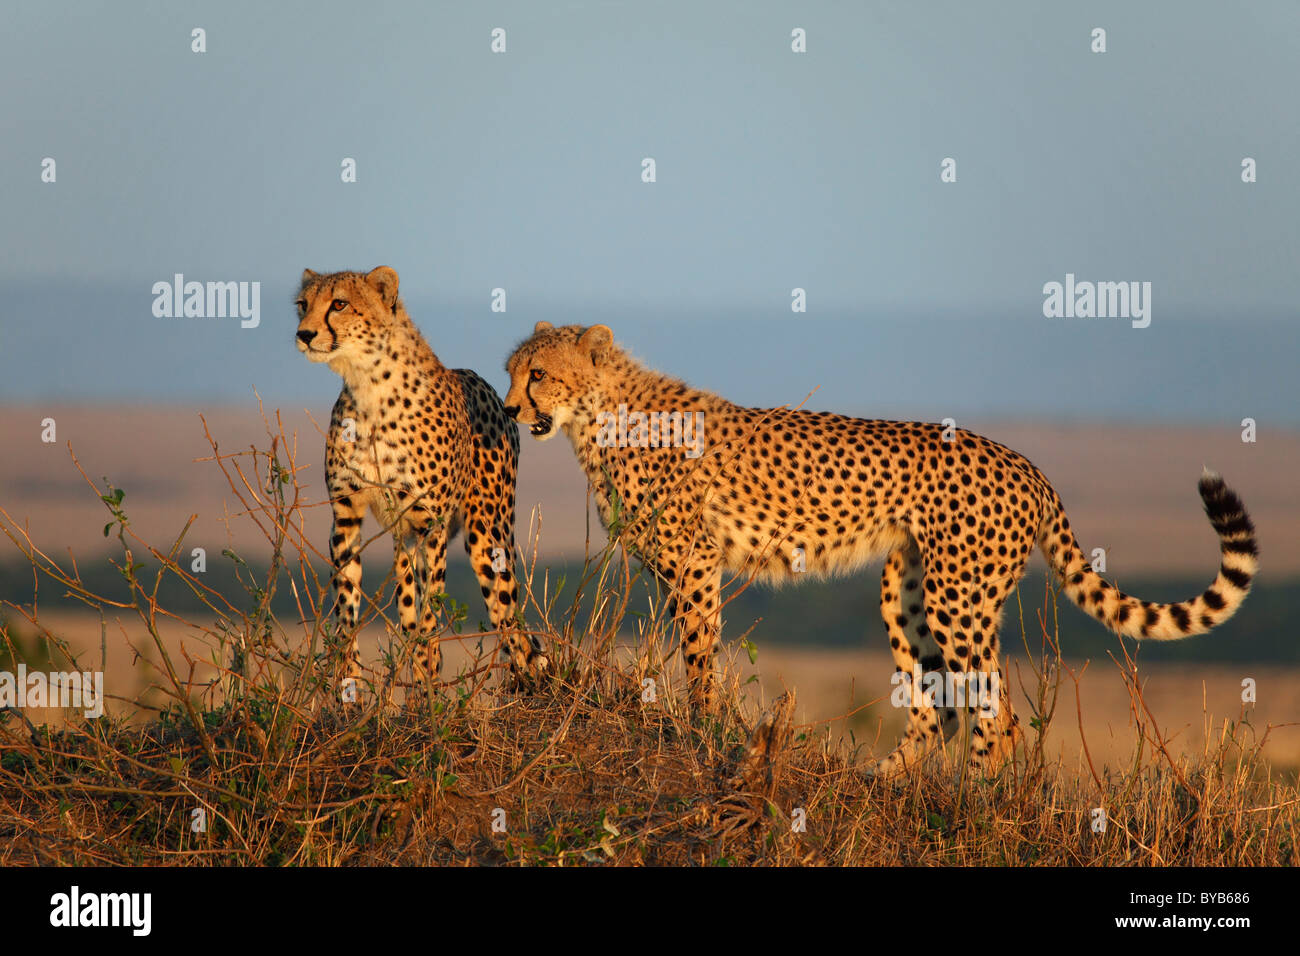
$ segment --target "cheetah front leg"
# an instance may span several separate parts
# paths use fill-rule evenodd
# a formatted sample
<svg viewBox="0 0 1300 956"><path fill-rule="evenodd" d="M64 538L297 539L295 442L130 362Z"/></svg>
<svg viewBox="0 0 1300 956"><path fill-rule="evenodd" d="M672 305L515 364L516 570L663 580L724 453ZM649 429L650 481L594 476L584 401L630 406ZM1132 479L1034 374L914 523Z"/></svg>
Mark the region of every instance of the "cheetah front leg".
<svg viewBox="0 0 1300 956"><path fill-rule="evenodd" d="M925 755L939 747L961 725L957 709L947 705L937 709L922 693L923 685L917 683L918 674L945 672L945 660L925 620L922 559L915 541L909 539L907 544L895 550L887 557L882 574L881 611L895 661L895 671L905 683L902 689L908 691L909 722L903 736L894 751L874 763L868 771L871 776L887 779L920 762ZM891 698L901 689L896 686Z"/></svg>
<svg viewBox="0 0 1300 956"><path fill-rule="evenodd" d="M681 646L687 672L692 706L705 712L715 712L719 703L717 681L713 665L713 656L720 632L721 554L711 546L698 546L686 553L676 556L661 556L659 563L661 571L673 590L671 607L675 625L681 636Z"/></svg>
<svg viewBox="0 0 1300 956"><path fill-rule="evenodd" d="M417 621L423 623L422 604L426 607L426 614L432 610L427 603L434 592L429 589L427 560L425 569L420 569L421 536L404 527L394 527L392 531L394 546L395 597L401 633L405 641L412 649L414 678L428 682L436 679L440 665L440 653L435 643L431 649L426 641L428 636L422 627L417 629ZM417 588L417 574L422 580Z"/></svg>
<svg viewBox="0 0 1300 956"><path fill-rule="evenodd" d="M362 567L360 553L361 530L364 508L347 495L332 499L333 523L330 545L335 600L336 650L343 646L343 640L347 641L342 671L345 681L353 682L351 688L354 692L361 673L357 634L362 596L361 587Z"/></svg>

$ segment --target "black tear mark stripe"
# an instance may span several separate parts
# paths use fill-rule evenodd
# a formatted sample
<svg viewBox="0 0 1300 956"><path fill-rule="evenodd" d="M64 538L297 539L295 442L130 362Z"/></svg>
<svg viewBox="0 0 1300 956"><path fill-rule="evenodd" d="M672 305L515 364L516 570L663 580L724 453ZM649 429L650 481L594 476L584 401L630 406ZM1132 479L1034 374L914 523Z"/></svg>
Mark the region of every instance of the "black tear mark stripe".
<svg viewBox="0 0 1300 956"><path fill-rule="evenodd" d="M329 332L332 340L330 344L331 350L338 342L338 336L330 320L331 310L327 308L323 321L326 328Z"/></svg>

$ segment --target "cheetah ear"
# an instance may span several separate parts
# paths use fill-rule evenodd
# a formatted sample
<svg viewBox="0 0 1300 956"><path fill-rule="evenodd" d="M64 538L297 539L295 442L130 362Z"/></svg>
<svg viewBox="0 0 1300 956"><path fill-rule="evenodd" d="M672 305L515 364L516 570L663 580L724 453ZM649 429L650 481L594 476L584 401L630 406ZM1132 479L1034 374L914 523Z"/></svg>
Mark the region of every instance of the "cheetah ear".
<svg viewBox="0 0 1300 956"><path fill-rule="evenodd" d="M534 335L541 332L551 330L555 327L550 323L546 321L540 321L536 323L534 330Z"/></svg>
<svg viewBox="0 0 1300 956"><path fill-rule="evenodd" d="M367 273L366 280L374 289L380 293L386 307L395 312L398 296L399 282L397 272L390 267L380 266Z"/></svg>
<svg viewBox="0 0 1300 956"><path fill-rule="evenodd" d="M589 351L594 365L599 365L607 359L609 351L613 343L612 332L608 326L602 324L598 324L590 327L583 332L578 341L579 348Z"/></svg>
<svg viewBox="0 0 1300 956"><path fill-rule="evenodd" d="M301 282L304 287L319 277L319 274L310 269L304 269L301 279Z"/></svg>

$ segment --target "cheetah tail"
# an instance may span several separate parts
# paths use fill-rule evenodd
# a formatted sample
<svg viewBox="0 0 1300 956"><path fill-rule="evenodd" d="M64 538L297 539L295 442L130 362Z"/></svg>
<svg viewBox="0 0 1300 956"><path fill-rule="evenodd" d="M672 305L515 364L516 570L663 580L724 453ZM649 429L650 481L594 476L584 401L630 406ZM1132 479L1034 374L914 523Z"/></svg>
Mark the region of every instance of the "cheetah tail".
<svg viewBox="0 0 1300 956"><path fill-rule="evenodd" d="M1038 542L1050 566L1060 575L1065 593L1079 607L1122 636L1141 639L1174 640L1204 633L1231 617L1247 595L1258 566L1255 528L1239 496L1227 486L1220 476L1206 469L1198 484L1206 513L1220 540L1222 559L1216 579L1201 595L1172 605L1148 602L1124 594L1102 578L1085 559L1057 498L1039 528Z"/></svg>

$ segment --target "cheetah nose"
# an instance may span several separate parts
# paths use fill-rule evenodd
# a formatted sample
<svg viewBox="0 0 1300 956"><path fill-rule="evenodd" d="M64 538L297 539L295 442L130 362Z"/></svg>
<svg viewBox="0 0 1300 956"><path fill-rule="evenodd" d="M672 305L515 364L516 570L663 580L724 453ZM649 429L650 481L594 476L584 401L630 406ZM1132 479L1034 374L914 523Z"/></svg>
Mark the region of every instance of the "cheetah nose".
<svg viewBox="0 0 1300 956"><path fill-rule="evenodd" d="M515 420L520 410L520 405L511 405L509 406L505 406L504 410L508 417Z"/></svg>
<svg viewBox="0 0 1300 956"><path fill-rule="evenodd" d="M310 345L317 333L311 330L301 330L297 332L297 338L302 341L304 345Z"/></svg>

